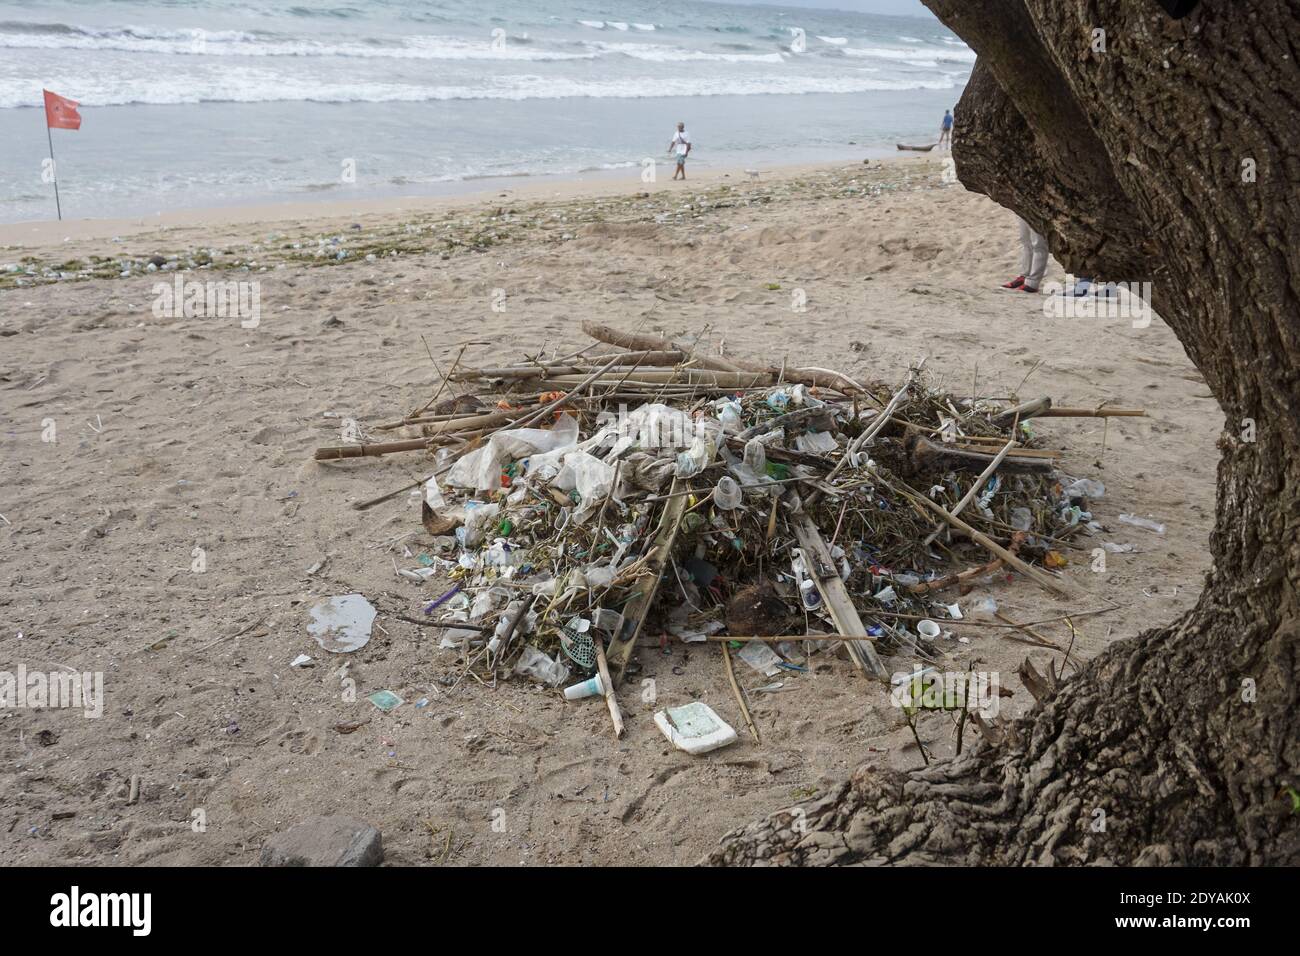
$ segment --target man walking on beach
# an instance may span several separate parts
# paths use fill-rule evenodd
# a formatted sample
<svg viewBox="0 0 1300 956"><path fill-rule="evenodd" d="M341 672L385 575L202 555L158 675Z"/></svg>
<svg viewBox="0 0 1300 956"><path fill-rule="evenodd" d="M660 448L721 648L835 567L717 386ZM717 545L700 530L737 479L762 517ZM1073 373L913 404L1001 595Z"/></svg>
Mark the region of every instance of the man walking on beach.
<svg viewBox="0 0 1300 956"><path fill-rule="evenodd" d="M676 153L676 167L672 180L686 179L685 166L685 161L691 149L691 142L689 134L685 131L684 122L679 122L667 151Z"/></svg>
<svg viewBox="0 0 1300 956"><path fill-rule="evenodd" d="M950 111L946 110L941 122L941 131L938 146L941 147L946 143L951 151L951 134L953 123L953 118Z"/></svg>

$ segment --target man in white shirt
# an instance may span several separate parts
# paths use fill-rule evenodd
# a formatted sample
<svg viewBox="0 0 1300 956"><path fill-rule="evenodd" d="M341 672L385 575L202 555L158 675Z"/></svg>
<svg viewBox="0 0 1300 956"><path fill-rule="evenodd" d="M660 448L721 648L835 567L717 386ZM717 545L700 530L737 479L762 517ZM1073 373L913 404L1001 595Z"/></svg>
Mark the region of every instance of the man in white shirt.
<svg viewBox="0 0 1300 956"><path fill-rule="evenodd" d="M686 179L685 168L685 161L691 149L691 142L689 134L685 131L684 122L679 122L674 135L668 147L668 152L676 154L676 167L672 180Z"/></svg>

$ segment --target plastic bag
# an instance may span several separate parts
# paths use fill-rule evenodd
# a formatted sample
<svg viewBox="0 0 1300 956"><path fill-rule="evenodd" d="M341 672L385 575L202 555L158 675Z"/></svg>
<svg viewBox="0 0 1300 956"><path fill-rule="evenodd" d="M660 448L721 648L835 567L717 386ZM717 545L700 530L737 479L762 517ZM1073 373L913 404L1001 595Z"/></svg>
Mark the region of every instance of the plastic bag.
<svg viewBox="0 0 1300 956"><path fill-rule="evenodd" d="M1081 478L1070 483L1063 491L1064 496L1070 498L1081 497L1099 499L1103 497L1105 492L1105 487L1102 482L1091 479Z"/></svg>
<svg viewBox="0 0 1300 956"><path fill-rule="evenodd" d="M426 483L424 493L424 500L430 508L436 511L442 508L446 505L446 500L439 487L435 476L430 476Z"/></svg>
<svg viewBox="0 0 1300 956"><path fill-rule="evenodd" d="M584 451L575 451L567 454L564 458L562 467L552 482L553 486L564 491L577 491L580 499L580 506L573 518L581 525L612 491L615 468Z"/></svg>
<svg viewBox="0 0 1300 956"><path fill-rule="evenodd" d="M824 454L835 450L839 444L829 431L809 431L795 438L794 445L796 450L803 453Z"/></svg>
<svg viewBox="0 0 1300 956"><path fill-rule="evenodd" d="M487 646L489 651L495 653L498 649L507 632L512 630L513 621L522 611L527 602L521 600L511 601L499 619L495 628L493 636L489 641ZM515 633L519 633L519 628L514 628Z"/></svg>
<svg viewBox="0 0 1300 956"><path fill-rule="evenodd" d="M500 510L500 506L495 503L466 502L464 526L456 531L464 547L470 549L477 548L484 538L486 530L493 524Z"/></svg>
<svg viewBox="0 0 1300 956"><path fill-rule="evenodd" d="M1011 510L1010 517L1010 526L1017 531L1028 532L1033 526L1033 516L1030 510L1024 507L1016 507Z"/></svg>
<svg viewBox="0 0 1300 956"><path fill-rule="evenodd" d="M445 478L445 483L450 486L475 488L481 491L495 490L501 486L501 469L508 461L557 451L566 447L576 446L579 432L577 421L567 414L562 416L552 429L523 428L507 430L495 433L485 446L467 454L457 461Z"/></svg>
<svg viewBox="0 0 1300 956"><path fill-rule="evenodd" d="M718 410L718 418L722 425L724 432L728 434L737 434L744 429L742 409L738 401L731 399L723 399L716 403Z"/></svg>
<svg viewBox="0 0 1300 956"><path fill-rule="evenodd" d="M713 461L717 449L711 438L706 434L696 436L688 450L677 455L675 473L677 478L688 478L698 474Z"/></svg>
<svg viewBox="0 0 1300 956"><path fill-rule="evenodd" d="M568 680L570 672L568 667L562 663L553 659L532 645L525 645L514 668L516 674L528 676L548 686L556 687Z"/></svg>
<svg viewBox="0 0 1300 956"><path fill-rule="evenodd" d="M1123 523L1150 531L1162 536L1165 532L1165 525L1155 521L1130 514L1119 514L1119 520Z"/></svg>

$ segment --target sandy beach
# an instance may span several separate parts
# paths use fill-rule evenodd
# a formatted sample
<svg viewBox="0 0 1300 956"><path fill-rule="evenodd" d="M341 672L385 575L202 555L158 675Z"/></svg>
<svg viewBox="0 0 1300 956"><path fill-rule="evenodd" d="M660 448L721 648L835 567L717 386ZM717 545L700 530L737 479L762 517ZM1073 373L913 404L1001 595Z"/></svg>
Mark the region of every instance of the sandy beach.
<svg viewBox="0 0 1300 956"><path fill-rule="evenodd" d="M459 657L401 618L441 589L395 576L393 559L422 539L418 498L404 494L364 512L350 507L422 476L419 455L318 464L312 450L338 441L341 419L370 428L426 401L463 344L469 365L584 348L583 320L671 336L703 332L716 353L833 367L862 380L897 382L922 354L932 380L957 393L1144 407L1146 418L1043 420L1040 431L1068 452L1062 470L1106 483L1093 514L1130 553L1109 554L1105 573L1090 571L1090 544L1068 552L1066 575L1089 595L1082 603L1061 603L1022 578L977 590L1018 620L1041 620L1117 604L1117 610L1039 628L1071 651L1068 667L1193 605L1206 570L1220 409L1164 322L1045 317L1042 297L997 288L1015 272L1018 247L1013 213L944 179L942 162L924 158L801 168L722 169L679 183L623 177L520 183L460 197L209 210L142 219L0 226L0 667L104 673L104 716L50 708L0 710L0 857L14 864L252 865L265 838L317 813L347 813L380 828L389 864L683 864L701 859L732 826L835 787L858 764L914 768L921 758L901 715L845 661L825 654L785 692L750 696L761 735L699 759L671 749L634 692L623 695L627 737L614 740L603 708L573 704L521 681L448 687ZM653 637L638 654L664 705L703 699L736 727L743 726L717 649ZM321 595L364 593L379 611L374 639L349 661L358 701L342 700L337 659L326 659L306 633L307 609ZM158 316L154 286L175 277L259 282L260 320ZM1026 656L1041 669L1064 655L1010 639L1002 629L955 629L1013 693L1003 708L1020 714L1033 704L1014 673ZM947 720L934 714L920 723L927 745L941 757L954 749ZM364 699L386 688L409 703L385 715ZM1118 522L1122 511L1165 523L1163 536ZM792 312L792 290L803 290L807 312ZM747 688L768 682L742 667ZM289 667L304 652L316 666Z"/></svg>

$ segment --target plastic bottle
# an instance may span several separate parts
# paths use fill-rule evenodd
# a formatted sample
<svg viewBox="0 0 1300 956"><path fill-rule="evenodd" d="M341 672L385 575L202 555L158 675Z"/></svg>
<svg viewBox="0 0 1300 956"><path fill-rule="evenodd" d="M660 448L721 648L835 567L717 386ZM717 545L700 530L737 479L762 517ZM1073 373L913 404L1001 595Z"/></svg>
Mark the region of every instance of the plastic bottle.
<svg viewBox="0 0 1300 956"><path fill-rule="evenodd" d="M820 606L822 602L820 593L816 587L816 583L807 574L802 549L793 549L791 566L801 598L806 609L813 610Z"/></svg>

